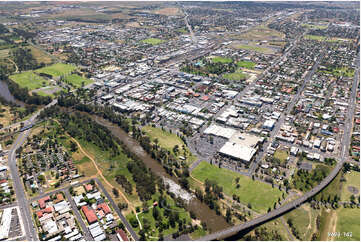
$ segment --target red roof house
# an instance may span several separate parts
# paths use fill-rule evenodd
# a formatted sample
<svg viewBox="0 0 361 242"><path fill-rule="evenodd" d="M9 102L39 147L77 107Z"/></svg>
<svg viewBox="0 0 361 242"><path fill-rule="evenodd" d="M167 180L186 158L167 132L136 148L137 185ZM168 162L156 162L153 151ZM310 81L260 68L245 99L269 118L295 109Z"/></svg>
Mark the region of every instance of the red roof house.
<svg viewBox="0 0 361 242"><path fill-rule="evenodd" d="M102 203L98 205L97 208L103 210L104 213L106 214L111 213L111 211L109 207L106 203Z"/></svg>
<svg viewBox="0 0 361 242"><path fill-rule="evenodd" d="M85 205L81 207L82 212L83 212L86 217L89 224L90 224L97 221L97 217L94 210Z"/></svg>
<svg viewBox="0 0 361 242"><path fill-rule="evenodd" d="M122 229L119 229L115 232L119 235L118 239L120 237L121 240L119 241L129 241L129 240L126 234Z"/></svg>
<svg viewBox="0 0 361 242"><path fill-rule="evenodd" d="M45 208L45 203L50 200L50 196L47 196L38 200L39 207L42 209Z"/></svg>
<svg viewBox="0 0 361 242"><path fill-rule="evenodd" d="M93 190L93 186L91 184L87 184L84 186L86 191L89 192Z"/></svg>

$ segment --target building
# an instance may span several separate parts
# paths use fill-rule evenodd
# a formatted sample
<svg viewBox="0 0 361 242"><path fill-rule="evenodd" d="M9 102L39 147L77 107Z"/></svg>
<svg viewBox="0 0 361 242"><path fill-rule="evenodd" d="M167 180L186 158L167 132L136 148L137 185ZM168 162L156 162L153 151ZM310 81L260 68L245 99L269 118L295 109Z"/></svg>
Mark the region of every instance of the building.
<svg viewBox="0 0 361 242"><path fill-rule="evenodd" d="M122 229L119 229L115 232L117 233L117 237L119 241L129 241L129 240L126 234Z"/></svg>
<svg viewBox="0 0 361 242"><path fill-rule="evenodd" d="M97 221L97 217L94 210L90 208L87 206L82 206L81 209L85 216L89 224L93 223Z"/></svg>
<svg viewBox="0 0 361 242"><path fill-rule="evenodd" d="M245 163L250 163L254 157L258 150L258 145L264 141L264 138L256 136L251 134L243 133L236 131L229 139L221 148L219 151L219 153L225 156L227 156Z"/></svg>
<svg viewBox="0 0 361 242"><path fill-rule="evenodd" d="M262 128L272 131L275 125L276 121L272 119L268 119L270 120L266 120L263 125Z"/></svg>

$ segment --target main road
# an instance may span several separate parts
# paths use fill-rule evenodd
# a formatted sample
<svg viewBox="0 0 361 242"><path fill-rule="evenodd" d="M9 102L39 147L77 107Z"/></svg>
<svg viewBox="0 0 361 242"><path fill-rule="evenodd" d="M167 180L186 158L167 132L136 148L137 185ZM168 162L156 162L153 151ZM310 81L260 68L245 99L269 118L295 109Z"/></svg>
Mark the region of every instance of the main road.
<svg viewBox="0 0 361 242"><path fill-rule="evenodd" d="M17 201L20 208L21 217L22 217L24 225L26 237L26 240L30 241L31 240L39 240L37 236L36 230L33 222L31 213L29 208L29 204L25 194L23 185L19 175L16 160L16 150L21 147L30 133L30 128L20 133L9 152L8 159L8 163L10 170ZM40 109L26 121L26 125L33 125L37 117L43 109ZM57 103L57 99L48 104L45 108L53 105Z"/></svg>
<svg viewBox="0 0 361 242"><path fill-rule="evenodd" d="M351 124L356 104L355 100L356 96L357 87L359 80L359 68L355 73L353 84L352 83L351 96L349 101L350 107L348 110L345 128L343 137L342 142L341 154L340 159L335 167L327 177L319 184L310 191L306 193L299 198L293 201L270 212L245 223L228 228L205 236L198 239L202 241L219 240L224 239L237 234L238 233L254 227L282 215L287 212L292 210L298 207L312 197L321 191L335 178L342 168L348 156L347 153L350 144L351 136ZM357 61L359 63L359 56Z"/></svg>

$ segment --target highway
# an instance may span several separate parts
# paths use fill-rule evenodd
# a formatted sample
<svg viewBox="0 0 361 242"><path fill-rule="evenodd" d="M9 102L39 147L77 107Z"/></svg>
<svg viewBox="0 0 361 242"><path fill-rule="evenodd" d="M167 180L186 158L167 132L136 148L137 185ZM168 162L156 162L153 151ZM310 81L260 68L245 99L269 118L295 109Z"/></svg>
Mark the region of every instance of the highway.
<svg viewBox="0 0 361 242"><path fill-rule="evenodd" d="M312 197L321 191L335 178L342 168L349 154L347 154L351 138L351 124L356 104L355 100L356 96L357 87L359 80L359 68L355 73L354 79L351 92L350 102L351 106L348 110L346 123L342 143L341 156L339 161L335 167L327 177L319 184L310 191L306 193L299 198L270 212L245 223L228 228L205 236L197 239L201 241L221 240L237 234L238 233L245 230L250 229L256 226L273 219L293 209L298 207ZM359 56L358 61L359 63Z"/></svg>

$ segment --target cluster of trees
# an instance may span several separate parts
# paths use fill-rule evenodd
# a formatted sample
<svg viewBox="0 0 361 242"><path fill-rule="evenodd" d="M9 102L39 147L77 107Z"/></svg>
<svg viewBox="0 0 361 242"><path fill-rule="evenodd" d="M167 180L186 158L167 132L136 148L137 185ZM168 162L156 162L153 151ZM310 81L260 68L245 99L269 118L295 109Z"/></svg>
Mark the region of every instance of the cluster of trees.
<svg viewBox="0 0 361 242"><path fill-rule="evenodd" d="M277 230L268 230L267 228L263 227L259 227L254 230L254 235L250 234L252 233L247 234L244 238L244 240L249 241L282 241L283 239L281 235L279 234Z"/></svg>
<svg viewBox="0 0 361 242"><path fill-rule="evenodd" d="M131 194L132 194L132 185L124 175L116 175L115 179L117 183L121 185L124 189L126 193Z"/></svg>
<svg viewBox="0 0 361 242"><path fill-rule="evenodd" d="M203 202L209 206L209 208L214 209L219 216L221 214L220 209L220 207L217 202L220 199L224 198L223 191L223 187L219 186L215 181L212 181L206 178L205 183L205 192L198 188L196 188L195 193L196 197L202 202Z"/></svg>
<svg viewBox="0 0 361 242"><path fill-rule="evenodd" d="M11 51L11 54L12 58L18 67L19 70L22 71L35 69L39 67L39 66L36 60L33 56L31 52L31 49L16 48L15 50Z"/></svg>
<svg viewBox="0 0 361 242"><path fill-rule="evenodd" d="M292 178L293 186L293 187L304 192L310 190L315 186L321 182L324 178L326 178L330 171L330 168L326 166L320 165L318 165L315 169L310 172L302 169L298 170L296 174L292 175L293 179Z"/></svg>
<svg viewBox="0 0 361 242"><path fill-rule="evenodd" d="M203 62L203 66L197 65L190 63L186 63L181 69L181 71L193 74L204 76L210 76L211 74L220 75L227 72L229 73L233 73L237 69L237 65L233 62L229 63L226 63L214 62L204 59L201 61Z"/></svg>

